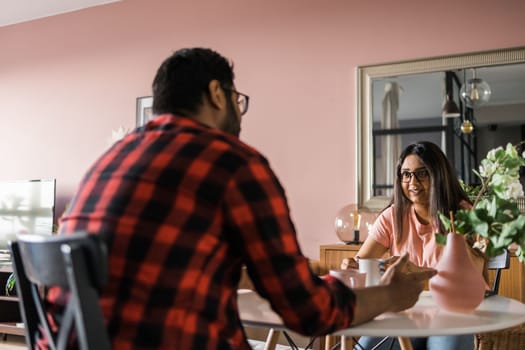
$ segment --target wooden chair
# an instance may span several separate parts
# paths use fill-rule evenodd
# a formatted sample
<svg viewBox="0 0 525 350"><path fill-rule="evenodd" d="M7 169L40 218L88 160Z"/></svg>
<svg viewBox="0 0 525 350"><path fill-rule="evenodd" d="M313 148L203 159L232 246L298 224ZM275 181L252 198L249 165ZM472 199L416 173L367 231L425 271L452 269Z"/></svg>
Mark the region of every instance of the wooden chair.
<svg viewBox="0 0 525 350"><path fill-rule="evenodd" d="M99 293L107 280L107 253L103 238L98 235L89 235L84 232L70 235L48 236L25 234L17 236L17 241L10 244L18 294L21 300L20 308L25 328L26 343L29 349L33 349L42 331L49 344L49 348L55 350L65 349L74 338L81 350L96 349L104 350L111 348L99 303ZM57 312L46 309L45 291L50 287L56 286L69 294L69 300L63 311ZM60 323L55 331L48 318L50 312Z"/></svg>
<svg viewBox="0 0 525 350"><path fill-rule="evenodd" d="M476 334L475 339L475 349L480 350L513 349L525 349L525 324L515 327L499 331L486 333ZM487 291L486 296L487 297L498 294L501 274L503 269L510 269L510 254L507 250L503 253L490 259L488 263L488 269L495 271L493 285L491 291Z"/></svg>
<svg viewBox="0 0 525 350"><path fill-rule="evenodd" d="M492 289L486 293L486 298L493 295L497 295L499 291L499 287L500 283L501 273L503 269L509 269L510 265L510 252L506 250L501 254L488 260L487 266L488 270L495 271L494 279Z"/></svg>
<svg viewBox="0 0 525 350"><path fill-rule="evenodd" d="M498 350L502 349L511 350L520 350L525 349L525 324L500 331L478 334L475 338L475 350Z"/></svg>

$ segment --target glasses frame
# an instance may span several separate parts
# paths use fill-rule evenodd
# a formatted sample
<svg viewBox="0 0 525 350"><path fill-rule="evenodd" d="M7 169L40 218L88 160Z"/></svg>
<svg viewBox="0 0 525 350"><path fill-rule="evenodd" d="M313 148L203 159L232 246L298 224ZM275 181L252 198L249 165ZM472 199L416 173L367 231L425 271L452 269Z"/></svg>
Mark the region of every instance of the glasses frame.
<svg viewBox="0 0 525 350"><path fill-rule="evenodd" d="M223 85L223 89L237 94L237 101L236 101L239 108L240 114L242 117L248 110L250 97L247 95L236 90L232 88L224 87ZM240 97L243 99L239 100L239 98Z"/></svg>
<svg viewBox="0 0 525 350"><path fill-rule="evenodd" d="M400 172L399 177L401 183L410 183L413 177L419 182L427 181L430 177L430 172L426 169L418 169L414 171L410 171L406 170ZM407 181L405 181L403 175L404 173L408 173L410 175ZM423 172L427 174L421 178L416 174L418 173L422 174Z"/></svg>

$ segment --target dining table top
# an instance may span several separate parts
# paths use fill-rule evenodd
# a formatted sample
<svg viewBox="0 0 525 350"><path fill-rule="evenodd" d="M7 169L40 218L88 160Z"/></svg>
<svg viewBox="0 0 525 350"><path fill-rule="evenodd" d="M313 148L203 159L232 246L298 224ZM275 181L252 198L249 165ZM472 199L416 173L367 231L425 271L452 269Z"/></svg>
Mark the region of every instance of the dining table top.
<svg viewBox="0 0 525 350"><path fill-rule="evenodd" d="M462 313L446 311L438 306L433 299L430 291L423 291L416 304L411 308L404 311L395 313L391 312L381 314L372 320L362 324L335 332L334 335L355 336L385 336L408 337L419 337L447 335L474 334L505 329L525 323L525 304L513 299L497 295L485 298L479 306L471 313ZM268 302L253 291L240 289L238 293L238 302L241 321L245 326L271 328L282 330L286 329L281 319L270 307Z"/></svg>

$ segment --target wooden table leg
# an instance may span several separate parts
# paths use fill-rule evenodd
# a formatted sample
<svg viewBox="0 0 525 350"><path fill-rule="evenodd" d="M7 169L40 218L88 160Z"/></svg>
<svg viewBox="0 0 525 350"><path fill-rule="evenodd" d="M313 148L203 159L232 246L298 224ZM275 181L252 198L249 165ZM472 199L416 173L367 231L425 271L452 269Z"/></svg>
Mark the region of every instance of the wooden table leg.
<svg viewBox="0 0 525 350"><path fill-rule="evenodd" d="M324 345L324 349L321 345L321 349L328 350L332 349L337 343L339 340L341 345L337 348L340 350L349 350L353 349L355 344L352 338L353 337L339 336L328 336L328 335L323 338L325 338Z"/></svg>
<svg viewBox="0 0 525 350"><path fill-rule="evenodd" d="M341 345L340 349L343 350L351 350L351 348L349 347L347 347L346 338L345 336L341 336L340 339Z"/></svg>
<svg viewBox="0 0 525 350"><path fill-rule="evenodd" d="M330 335L327 335L325 338L325 345L324 349L326 350L330 350L335 344L335 337Z"/></svg>
<svg viewBox="0 0 525 350"><path fill-rule="evenodd" d="M275 350L276 346L280 333L280 332L272 328L271 328L268 333L265 345L264 350Z"/></svg>
<svg viewBox="0 0 525 350"><path fill-rule="evenodd" d="M411 343L410 338L402 337L398 337L399 345L400 343L401 350L413 350L412 344Z"/></svg>

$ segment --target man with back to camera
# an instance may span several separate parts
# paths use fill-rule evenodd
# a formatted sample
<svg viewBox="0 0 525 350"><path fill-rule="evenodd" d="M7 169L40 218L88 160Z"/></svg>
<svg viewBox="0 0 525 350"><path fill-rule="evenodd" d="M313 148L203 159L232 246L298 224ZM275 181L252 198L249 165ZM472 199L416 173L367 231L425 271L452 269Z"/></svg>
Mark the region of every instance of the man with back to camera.
<svg viewBox="0 0 525 350"><path fill-rule="evenodd" d="M413 305L423 287L423 281L434 275L434 270L409 275L401 272L407 258L401 259L383 275L381 286L352 291L331 276L320 278L311 273L307 260L301 253L283 189L263 155L239 140L241 117L248 109L249 97L236 89L232 65L218 53L204 47L177 50L161 64L153 81L153 112L157 117L126 136L101 156L87 172L60 223L59 233L65 234L83 230L108 235L110 280L101 297L101 304L114 349L250 349L239 318L236 300L241 267L245 265L258 293L269 301L289 329L308 335L326 334L368 320L385 311L400 311Z"/></svg>

